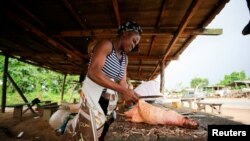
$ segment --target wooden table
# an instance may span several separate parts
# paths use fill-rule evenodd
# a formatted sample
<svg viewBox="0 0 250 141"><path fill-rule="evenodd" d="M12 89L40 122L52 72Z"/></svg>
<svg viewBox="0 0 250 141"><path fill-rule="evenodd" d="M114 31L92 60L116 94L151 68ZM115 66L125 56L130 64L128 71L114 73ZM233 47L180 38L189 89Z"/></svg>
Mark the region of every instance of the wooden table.
<svg viewBox="0 0 250 141"><path fill-rule="evenodd" d="M214 110L218 112L220 115L221 113L221 107L223 103L218 103L204 102L198 102L196 103L198 107L197 110L200 111L204 110L206 113L206 106L210 106L212 110L212 113L214 113Z"/></svg>
<svg viewBox="0 0 250 141"><path fill-rule="evenodd" d="M19 118L19 120L22 116L24 112L23 111L23 106L27 105L31 105L33 103L18 103L20 104L6 105L6 107L13 107L14 109L13 114L13 118Z"/></svg>
<svg viewBox="0 0 250 141"><path fill-rule="evenodd" d="M194 102L199 102L204 98L181 98L182 107L184 104L184 102L188 102L190 110L191 109L193 108L192 104L193 105L196 103Z"/></svg>
<svg viewBox="0 0 250 141"><path fill-rule="evenodd" d="M39 109L38 107L40 114L41 116L42 114L43 119L47 121L49 121L49 120L53 113L57 111L59 107L60 106L56 103L58 102L53 102L55 103L50 103L45 105L39 106Z"/></svg>
<svg viewBox="0 0 250 141"><path fill-rule="evenodd" d="M186 116L194 119L198 121L200 125L197 129L191 129L183 128L175 126L153 125L151 125L143 123L133 123L125 120L127 119L122 115L117 114L117 118L114 123L112 123L106 136L105 137L105 141L161 141L202 141L207 140L207 131L208 125L242 125L242 123L233 121L229 118L217 116L216 115L203 112L191 112L194 111L188 108L184 107L185 108L173 109L174 110Z"/></svg>

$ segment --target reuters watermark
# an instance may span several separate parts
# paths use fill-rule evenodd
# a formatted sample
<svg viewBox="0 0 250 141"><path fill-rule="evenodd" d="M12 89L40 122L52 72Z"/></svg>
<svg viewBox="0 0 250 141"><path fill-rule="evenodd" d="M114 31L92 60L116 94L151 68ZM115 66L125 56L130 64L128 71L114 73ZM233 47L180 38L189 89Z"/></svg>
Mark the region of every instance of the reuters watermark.
<svg viewBox="0 0 250 141"><path fill-rule="evenodd" d="M210 141L218 139L234 139L232 140L238 139L236 140L241 139L238 141L250 141L250 125L208 125L208 141Z"/></svg>

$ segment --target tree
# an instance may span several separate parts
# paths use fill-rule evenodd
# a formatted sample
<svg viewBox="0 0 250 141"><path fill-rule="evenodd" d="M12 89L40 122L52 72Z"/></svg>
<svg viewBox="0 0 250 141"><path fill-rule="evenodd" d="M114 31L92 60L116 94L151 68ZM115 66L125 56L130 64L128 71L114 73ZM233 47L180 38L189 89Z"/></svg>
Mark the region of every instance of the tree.
<svg viewBox="0 0 250 141"><path fill-rule="evenodd" d="M203 87L208 86L209 82L208 79L204 78L193 78L191 81L191 85L190 83L191 87L192 88Z"/></svg>
<svg viewBox="0 0 250 141"><path fill-rule="evenodd" d="M220 81L219 84L222 85L227 85L235 81L240 80L245 80L246 79L246 75L244 71L240 71L242 72L232 72L231 74L227 75L224 76L224 80Z"/></svg>
<svg viewBox="0 0 250 141"><path fill-rule="evenodd" d="M64 74L57 73L46 69L44 68L38 67L25 63L19 61L15 59L10 58L9 61L8 68L8 72L17 84L22 91L22 92L26 93L39 92L45 92L57 94L60 94L62 86ZM66 92L71 88L72 88L73 81L77 80L77 76L71 76L69 75L66 80L65 87L65 92ZM9 81L7 81L8 92L12 94L15 90ZM0 66L0 71L3 72L3 68L4 56L0 56L0 62L1 68ZM1 82L2 76L2 72L0 75L1 76L0 80Z"/></svg>

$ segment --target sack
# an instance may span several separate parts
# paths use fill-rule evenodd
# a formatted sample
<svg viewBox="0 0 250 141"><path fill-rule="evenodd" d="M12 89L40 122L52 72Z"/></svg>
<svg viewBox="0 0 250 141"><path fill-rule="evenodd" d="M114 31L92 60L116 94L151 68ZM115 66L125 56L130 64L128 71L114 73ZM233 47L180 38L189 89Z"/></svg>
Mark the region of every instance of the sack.
<svg viewBox="0 0 250 141"><path fill-rule="evenodd" d="M60 128L60 127L66 118L68 118L68 117L71 113L69 109L62 108L58 108L60 109L56 111L51 117L49 121L50 126L54 129L56 130L56 129Z"/></svg>

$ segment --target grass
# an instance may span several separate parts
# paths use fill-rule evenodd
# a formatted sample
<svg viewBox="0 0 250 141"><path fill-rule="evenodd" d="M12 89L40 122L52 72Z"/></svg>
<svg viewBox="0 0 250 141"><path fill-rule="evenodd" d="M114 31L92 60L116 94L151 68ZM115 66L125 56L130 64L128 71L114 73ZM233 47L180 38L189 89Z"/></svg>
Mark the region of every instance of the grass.
<svg viewBox="0 0 250 141"><path fill-rule="evenodd" d="M34 92L32 93L24 94L26 98L30 103L33 99L38 98L42 101L44 101L49 100L53 102L57 102L59 105L61 102L61 94L57 94L44 92ZM12 93L7 93L6 98L6 105L16 104L20 103L24 103L24 101L20 95L16 92ZM72 103L74 98L77 99L79 99L79 96L77 92L72 92L74 93L65 93L64 96L64 101L67 102ZM2 94L2 88L0 91L0 94ZM0 106L2 104L1 102ZM1 96L2 98L2 95ZM1 101L2 103L2 100Z"/></svg>

